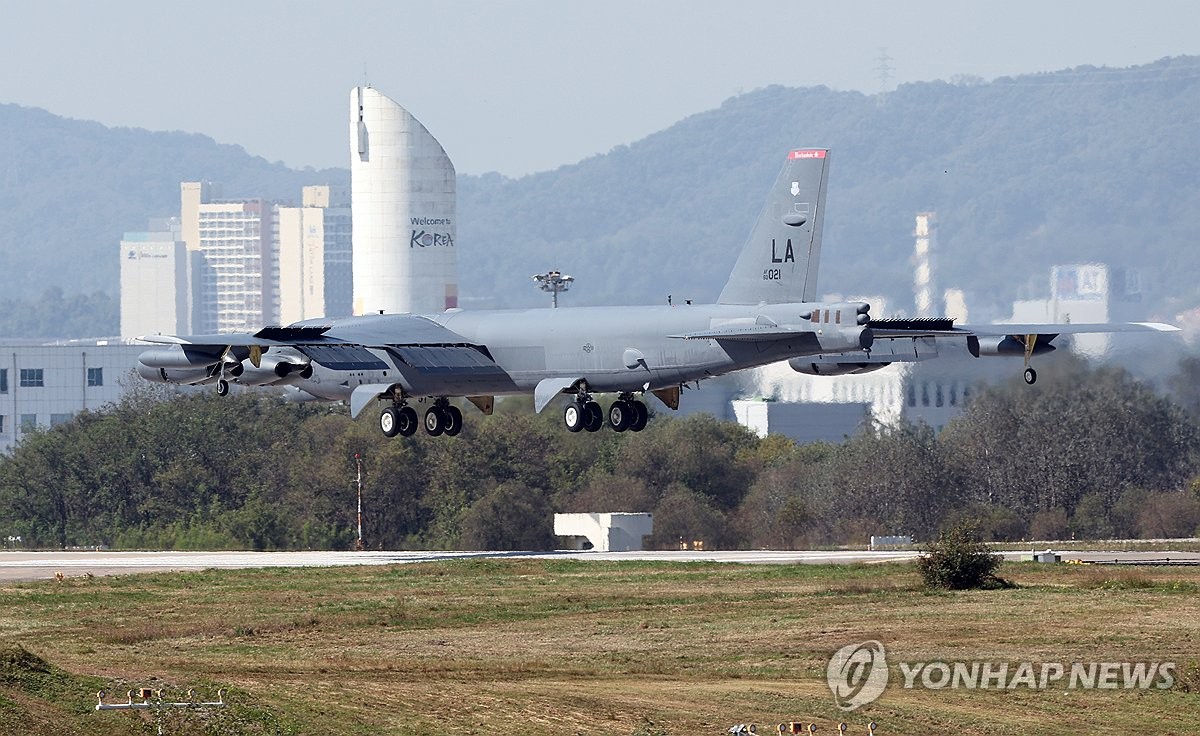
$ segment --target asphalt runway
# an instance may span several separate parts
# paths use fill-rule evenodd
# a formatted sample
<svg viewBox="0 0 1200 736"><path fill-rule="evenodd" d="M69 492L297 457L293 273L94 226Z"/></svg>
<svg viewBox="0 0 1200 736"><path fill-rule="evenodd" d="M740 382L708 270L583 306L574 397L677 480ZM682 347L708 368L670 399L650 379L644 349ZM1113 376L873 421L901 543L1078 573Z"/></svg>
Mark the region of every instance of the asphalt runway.
<svg viewBox="0 0 1200 736"><path fill-rule="evenodd" d="M54 551L42 552L0 551L0 580L11 581L48 579L60 572L66 576L131 574L140 572L287 567L322 567L364 565L389 565L457 559L571 559L604 561L627 560L660 561L710 561L736 563L794 564L798 563L817 564L910 560L918 553L910 551L829 551L783 552L779 551L733 552L670 551L662 552L509 552L395 551L217 552L158 552Z"/></svg>
<svg viewBox="0 0 1200 736"><path fill-rule="evenodd" d="M570 559L600 561L648 561L689 562L702 561L763 564L837 564L890 562L914 559L920 553L910 550L889 551L761 551L521 552L382 551L226 552L0 551L0 581L26 581L52 579L58 573L71 577L87 575L120 575L146 572L287 567L324 567L362 565L388 565L456 559ZM1160 552L1089 551L1060 553L1063 559L1126 564L1160 564L1164 561L1187 564L1200 564L1200 553ZM1019 559L1031 553L1027 550L1001 552L1008 559Z"/></svg>

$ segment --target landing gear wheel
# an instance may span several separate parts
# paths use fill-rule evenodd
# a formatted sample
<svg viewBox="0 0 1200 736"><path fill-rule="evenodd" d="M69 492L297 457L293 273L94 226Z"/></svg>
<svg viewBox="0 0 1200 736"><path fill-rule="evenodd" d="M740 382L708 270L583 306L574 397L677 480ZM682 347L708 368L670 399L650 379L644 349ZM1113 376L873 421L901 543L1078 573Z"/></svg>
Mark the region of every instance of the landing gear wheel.
<svg viewBox="0 0 1200 736"><path fill-rule="evenodd" d="M629 426L629 430L635 432L639 432L646 428L648 420L648 410L645 404L639 400L634 400L629 403L631 407L633 416Z"/></svg>
<svg viewBox="0 0 1200 736"><path fill-rule="evenodd" d="M632 408L629 403L623 400L617 400L612 403L609 410L609 423L613 430L618 433L623 432L631 426L632 422L636 417L636 413Z"/></svg>
<svg viewBox="0 0 1200 736"><path fill-rule="evenodd" d="M388 407L383 409L380 415L379 422L380 428L384 436L390 438L396 436L400 431L400 422L398 410L394 407Z"/></svg>
<svg viewBox="0 0 1200 736"><path fill-rule="evenodd" d="M578 402L573 401L567 405L564 411L564 422L568 430L573 433L581 431L585 427L587 415L582 405Z"/></svg>
<svg viewBox="0 0 1200 736"><path fill-rule="evenodd" d="M217 396L224 397L228 395L230 391L230 384L224 379L219 379L216 384Z"/></svg>
<svg viewBox="0 0 1200 736"><path fill-rule="evenodd" d="M443 408L444 430L444 434L451 437L456 436L461 432L463 425L463 418L460 410L451 404Z"/></svg>
<svg viewBox="0 0 1200 736"><path fill-rule="evenodd" d="M1024 375L1023 375L1025 383L1029 385L1033 385L1037 379L1037 374L1035 370L1031 367L1027 367L1024 371Z"/></svg>
<svg viewBox="0 0 1200 736"><path fill-rule="evenodd" d="M594 401L587 401L584 405L584 409L587 415L586 422L584 428L589 432L597 432L603 425L604 416L602 410L598 403Z"/></svg>
<svg viewBox="0 0 1200 736"><path fill-rule="evenodd" d="M431 436L438 436L444 433L447 424L441 407L435 406L427 410L424 419L424 424L426 432Z"/></svg>
<svg viewBox="0 0 1200 736"><path fill-rule="evenodd" d="M412 436L418 428L419 424L418 418L415 410L410 407L407 406L397 409L397 423L398 433L405 437Z"/></svg>

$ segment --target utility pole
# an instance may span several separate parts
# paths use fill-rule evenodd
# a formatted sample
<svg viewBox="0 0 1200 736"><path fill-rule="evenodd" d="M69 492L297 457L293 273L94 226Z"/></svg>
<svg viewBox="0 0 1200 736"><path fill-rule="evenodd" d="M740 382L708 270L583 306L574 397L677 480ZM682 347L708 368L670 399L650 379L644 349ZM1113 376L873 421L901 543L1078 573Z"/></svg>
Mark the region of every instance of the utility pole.
<svg viewBox="0 0 1200 736"><path fill-rule="evenodd" d="M362 520L362 478L361 453L355 453L354 457L356 464L357 507L357 539L355 545L355 551L361 551L366 548L363 541Z"/></svg>

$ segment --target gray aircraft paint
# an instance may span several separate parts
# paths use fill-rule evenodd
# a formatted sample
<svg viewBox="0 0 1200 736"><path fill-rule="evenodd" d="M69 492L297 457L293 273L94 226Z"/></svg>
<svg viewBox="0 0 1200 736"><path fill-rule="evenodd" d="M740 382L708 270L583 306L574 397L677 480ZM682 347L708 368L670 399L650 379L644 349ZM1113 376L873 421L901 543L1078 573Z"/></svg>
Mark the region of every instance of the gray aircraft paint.
<svg viewBox="0 0 1200 736"><path fill-rule="evenodd" d="M248 334L142 338L171 346L146 351L139 360L139 374L151 381L227 386L229 380L250 385L290 386L316 399L349 400L354 417L379 399L391 408L411 399L533 394L539 412L559 393L575 393L582 401L593 392L615 392L626 397L648 391L676 389L682 384L784 360L799 372L821 375L868 372L891 363L936 358L938 339L965 339L973 355L1025 355L1027 382L1037 378L1028 364L1030 357L1054 349L1050 343L1060 334L1090 332L1171 331L1177 328L1162 324L953 326L947 321L872 321L866 303L817 303L816 292L829 158L826 148L791 150L716 304L483 311L451 310L437 315L370 315L331 321L313 320Z"/></svg>

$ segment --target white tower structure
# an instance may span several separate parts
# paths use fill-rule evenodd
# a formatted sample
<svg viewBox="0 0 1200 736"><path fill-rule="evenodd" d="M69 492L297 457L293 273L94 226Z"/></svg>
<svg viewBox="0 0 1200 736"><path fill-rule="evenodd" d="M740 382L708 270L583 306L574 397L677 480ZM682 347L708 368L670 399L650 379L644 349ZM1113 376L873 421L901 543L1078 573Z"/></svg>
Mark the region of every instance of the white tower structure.
<svg viewBox="0 0 1200 736"><path fill-rule="evenodd" d="M934 280L934 228L935 212L923 212L916 215L914 262L915 269L914 278L914 289L916 317L934 317L934 295L936 291Z"/></svg>
<svg viewBox="0 0 1200 736"><path fill-rule="evenodd" d="M350 97L351 209L352 217L354 313L434 313L458 306L455 241L456 191L455 168L440 144L418 120L398 104L368 85L353 88Z"/></svg>

